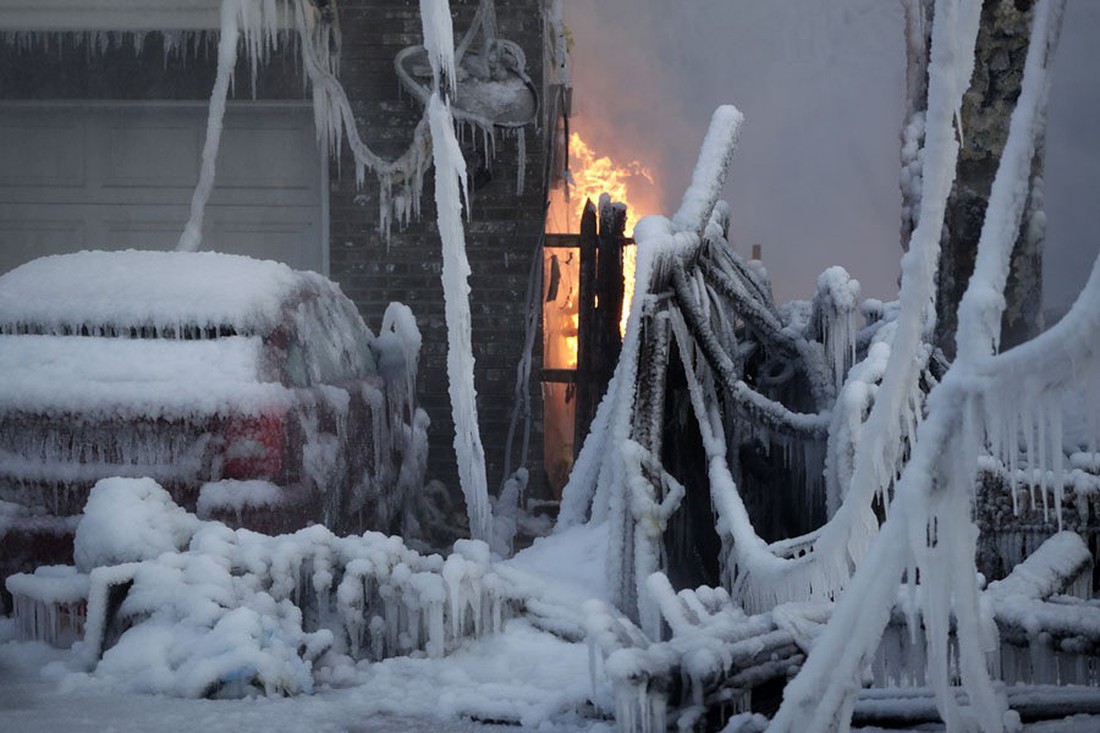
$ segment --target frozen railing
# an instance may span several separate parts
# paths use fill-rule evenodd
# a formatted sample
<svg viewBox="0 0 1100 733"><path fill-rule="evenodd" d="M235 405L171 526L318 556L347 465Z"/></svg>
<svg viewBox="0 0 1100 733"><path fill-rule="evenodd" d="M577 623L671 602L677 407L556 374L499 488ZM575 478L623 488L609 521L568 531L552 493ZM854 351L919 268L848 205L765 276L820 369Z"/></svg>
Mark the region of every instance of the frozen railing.
<svg viewBox="0 0 1100 733"><path fill-rule="evenodd" d="M988 456L980 460L975 507L975 521L982 533L979 539L978 568L989 578L1001 577L1062 528L1081 535L1096 557L1100 551L1100 468L1097 464L1098 453L1077 452L1069 455L1067 464L1057 477L1051 469L1006 466L1002 461ZM1061 491L1061 510L1056 512L1057 494ZM1099 578L1093 576L1093 589L1097 590Z"/></svg>

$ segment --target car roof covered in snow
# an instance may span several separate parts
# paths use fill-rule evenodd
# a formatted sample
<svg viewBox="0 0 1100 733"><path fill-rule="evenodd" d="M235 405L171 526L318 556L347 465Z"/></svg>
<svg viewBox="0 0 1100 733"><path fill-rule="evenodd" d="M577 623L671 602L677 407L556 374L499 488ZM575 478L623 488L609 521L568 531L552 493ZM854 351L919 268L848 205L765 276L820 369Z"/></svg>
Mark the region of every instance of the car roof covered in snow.
<svg viewBox="0 0 1100 733"><path fill-rule="evenodd" d="M298 290L335 290L325 277L311 272L296 271L282 263L214 252L90 251L41 257L0 276L0 333L67 333L84 328L117 336L127 329L153 329L140 335L184 336L188 329L214 329L222 333L267 335L279 322L284 302Z"/></svg>

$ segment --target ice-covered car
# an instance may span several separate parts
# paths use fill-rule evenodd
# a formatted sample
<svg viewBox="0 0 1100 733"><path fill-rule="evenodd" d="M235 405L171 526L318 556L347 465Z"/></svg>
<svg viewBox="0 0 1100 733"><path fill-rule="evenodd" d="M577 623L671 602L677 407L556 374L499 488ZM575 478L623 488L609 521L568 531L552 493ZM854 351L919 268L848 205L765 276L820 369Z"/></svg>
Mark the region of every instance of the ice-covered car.
<svg viewBox="0 0 1100 733"><path fill-rule="evenodd" d="M419 337L409 309L392 303L377 339L338 286L317 273L296 271L279 263L213 252L82 252L36 259L0 277L0 567L0 578L26 562L69 561L66 540L94 482L110 476L149 476L168 489L179 504L204 516L268 532L285 531L320 521L338 530L393 529L404 490L399 480L414 411L411 396ZM62 542L41 541L41 531L52 528ZM33 528L38 537L20 536L19 527ZM46 557L54 545L61 557Z"/></svg>

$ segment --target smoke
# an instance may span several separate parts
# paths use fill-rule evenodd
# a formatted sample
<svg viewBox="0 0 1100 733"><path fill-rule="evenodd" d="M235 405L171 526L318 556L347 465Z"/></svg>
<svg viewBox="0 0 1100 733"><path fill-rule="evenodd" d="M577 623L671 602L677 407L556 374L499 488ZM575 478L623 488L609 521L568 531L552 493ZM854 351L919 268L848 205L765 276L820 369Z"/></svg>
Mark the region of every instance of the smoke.
<svg viewBox="0 0 1100 733"><path fill-rule="evenodd" d="M1097 40L1100 36L1100 3L1075 1L1067 4L1062 35L1054 65L1050 99L1045 167L1045 201L1048 226L1043 280L1044 302L1050 314L1047 325L1068 308L1084 285L1100 247L1100 79Z"/></svg>
<svg viewBox="0 0 1100 733"><path fill-rule="evenodd" d="M895 298L900 247L899 141L904 91L903 17L900 2L869 0L823 3L818 0L569 0L565 18L573 37L575 123L594 149L617 160L638 160L654 171L658 186L648 193L658 213L672 214L687 183L710 115L719 103L737 104L747 119L725 194L732 207L732 237L742 254L759 242L778 300L810 297L818 272L839 263L861 282L864 297ZM1083 282L1100 243L1100 208L1095 201L1100 179L1100 82L1094 41L1100 29L1100 3L1073 2L1068 11L1052 89L1046 183L1049 221L1046 302L1071 300Z"/></svg>

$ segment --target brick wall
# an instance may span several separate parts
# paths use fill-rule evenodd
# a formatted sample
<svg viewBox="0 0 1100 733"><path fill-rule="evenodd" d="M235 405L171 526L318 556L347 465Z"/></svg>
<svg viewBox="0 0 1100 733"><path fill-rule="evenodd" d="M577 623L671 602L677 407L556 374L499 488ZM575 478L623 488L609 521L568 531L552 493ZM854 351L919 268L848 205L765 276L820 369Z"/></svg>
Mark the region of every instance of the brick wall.
<svg viewBox="0 0 1100 733"><path fill-rule="evenodd" d="M487 162L492 178L472 193L472 215L466 226L468 256L472 271L470 279L477 401L491 491L495 490L502 477L505 440L513 401L515 370L523 346L525 307L524 299L531 257L543 226L543 133L528 127L525 194L516 195L516 140L505 136L497 137L495 158L486 162L482 147L463 144L471 173ZM458 487L446 373L446 334L441 280L441 247L437 231L431 173L425 184L422 218L403 231L395 227L388 242L378 230L378 186L370 177L362 191L356 188L350 155L346 151L340 166L333 166L331 189L330 275L358 305L375 329L387 302L401 300L413 309L424 336L418 395L432 419L429 476ZM344 47L340 74L369 146L392 157L404 149L421 114L418 104L399 94L392 58L405 46L421 43L419 3L408 0L345 0L340 4ZM497 1L498 34L521 45L527 55L529 76L542 88L542 0ZM464 33L477 6L475 2L453 4L456 40ZM531 443L535 459L541 459L541 429ZM534 482L541 476L541 464L531 465Z"/></svg>

